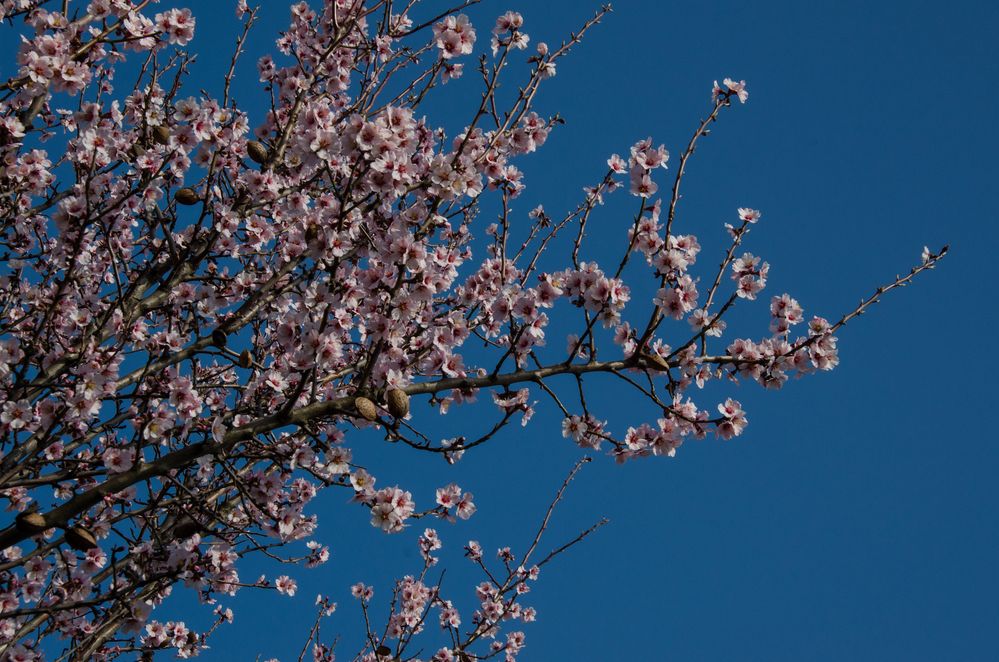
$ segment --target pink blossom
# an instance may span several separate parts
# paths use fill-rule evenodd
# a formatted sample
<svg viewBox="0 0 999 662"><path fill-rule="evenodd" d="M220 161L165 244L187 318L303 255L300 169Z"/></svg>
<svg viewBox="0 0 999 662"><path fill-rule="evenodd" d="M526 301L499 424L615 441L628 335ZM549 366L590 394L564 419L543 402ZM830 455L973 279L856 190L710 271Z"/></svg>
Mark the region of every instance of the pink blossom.
<svg viewBox="0 0 999 662"><path fill-rule="evenodd" d="M105 450L102 456L102 461L110 473L120 473L128 470L134 465L135 451L133 448L128 448L112 447Z"/></svg>
<svg viewBox="0 0 999 662"><path fill-rule="evenodd" d="M462 14L458 16L449 16L434 26L434 32L436 39L436 43L441 52L443 58L448 59L471 53L476 39L475 31L466 15Z"/></svg>
<svg viewBox="0 0 999 662"><path fill-rule="evenodd" d="M297 589L297 583L291 578L286 575L281 575L275 579L275 586L278 591L279 592L285 595L294 596Z"/></svg>
<svg viewBox="0 0 999 662"><path fill-rule="evenodd" d="M185 46L193 37L195 24L195 20L191 14L190 9L172 9L156 15L154 20L158 29L166 35L169 42Z"/></svg>
<svg viewBox="0 0 999 662"><path fill-rule="evenodd" d="M15 431L23 429L31 423L34 417L30 404L27 400L21 400L16 402L12 401L5 402L0 416L0 422L9 429Z"/></svg>

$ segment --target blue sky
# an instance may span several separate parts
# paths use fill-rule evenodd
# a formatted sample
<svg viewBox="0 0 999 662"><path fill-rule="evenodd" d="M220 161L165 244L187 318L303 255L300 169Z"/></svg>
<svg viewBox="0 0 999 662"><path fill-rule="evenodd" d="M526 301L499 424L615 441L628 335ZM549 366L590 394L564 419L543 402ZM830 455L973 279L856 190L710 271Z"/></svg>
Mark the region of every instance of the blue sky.
<svg viewBox="0 0 999 662"><path fill-rule="evenodd" d="M539 610L538 623L528 627L524 660L884 660L987 660L999 655L999 523L995 511L999 454L990 421L996 399L987 350L999 319L990 269L999 238L990 192L995 190L999 61L992 34L999 12L990 2L658 2L626 0L561 65L539 100L539 112L561 112L567 121L539 153L520 162L529 186L516 207L523 214L540 202L553 214L576 204L582 187L601 177L606 157L649 135L678 155L699 119L707 112L711 81L726 76L747 79L751 100L724 115L689 167L676 230L702 239L702 270L718 261L725 223L740 205L764 210L746 248L772 263L768 294L791 293L811 313L837 318L873 289L916 263L923 245L952 247L941 267L891 297L840 333L841 367L791 384L774 394L749 383L723 391L744 402L751 424L737 440L688 442L673 460L647 460L619 466L600 456L576 480L546 540L555 546L603 516L612 523L545 570L528 602ZM352 444L358 461L370 462L381 484L403 483L422 505L432 500L432 488L454 480L475 493L480 512L470 521L440 525L448 574L445 588L467 612L474 576L459 553L467 539L524 549L554 490L581 452L559 434L559 418L547 405L527 429L510 429L454 466L360 435ZM370 529L363 511L331 492L319 503L319 538L333 548L332 562L317 571L294 570L301 589L294 599L247 591L235 600L236 622L215 634L207 659L296 658L311 622L315 594L329 594L341 604L323 634L344 633L342 655L349 659L361 616L346 587L362 579L384 598L393 578L419 569L415 541L422 525L390 538ZM596 9L597 2L552 0L485 5L472 11L484 47L494 17L508 8L521 10L531 39L556 43ZM191 3L198 17L196 81L210 89L225 68L235 25L230 2ZM287 21L284 2L268 1L233 91L256 123L263 118L265 98L256 88L252 63ZM633 204L622 196L596 213L584 251L597 258L620 250ZM596 396L615 431L648 419L645 408L610 382L593 382ZM461 123L452 110L476 104L478 91L470 74L426 106L434 124ZM465 433L478 422L474 410L434 420L423 402L413 405L425 428L439 438ZM734 335L760 337L765 332L766 304L761 302L730 322Z"/></svg>

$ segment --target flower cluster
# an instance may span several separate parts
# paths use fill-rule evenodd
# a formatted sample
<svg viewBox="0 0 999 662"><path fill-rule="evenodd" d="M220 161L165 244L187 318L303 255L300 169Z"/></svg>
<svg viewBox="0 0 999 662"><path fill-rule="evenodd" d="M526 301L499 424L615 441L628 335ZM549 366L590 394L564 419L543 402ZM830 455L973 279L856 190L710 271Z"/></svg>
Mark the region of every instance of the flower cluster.
<svg viewBox="0 0 999 662"><path fill-rule="evenodd" d="M436 44L441 53L441 58L450 59L472 53L476 38L476 33L467 16L463 14L458 16L448 16L442 21L436 24L433 30Z"/></svg>
<svg viewBox="0 0 999 662"><path fill-rule="evenodd" d="M508 11L497 18L492 32L491 45L492 53L495 57L502 48L515 48L521 50L527 49L530 39L529 35L521 31L524 23L522 15L518 12Z"/></svg>
<svg viewBox="0 0 999 662"><path fill-rule="evenodd" d="M199 637L197 633L190 630L183 621L169 621L165 624L157 621L152 621L145 627L145 634L141 640L143 646L152 649L162 648L168 646L176 649L177 656L184 659L196 656L199 650Z"/></svg>
<svg viewBox="0 0 999 662"><path fill-rule="evenodd" d="M436 502L447 514L453 507L456 517L466 520L470 518L476 511L476 507L473 501L473 495L468 492L463 492L459 486L453 483L445 487L438 489L436 493Z"/></svg>
<svg viewBox="0 0 999 662"><path fill-rule="evenodd" d="M651 137L632 145L628 162L628 168L630 183L630 191L633 195L645 198L650 198L657 192L658 186L652 179L652 171L658 168L666 168L669 160L669 153L662 144L654 149ZM613 154L611 158L611 167L616 171L621 170L620 158Z"/></svg>
<svg viewBox="0 0 999 662"><path fill-rule="evenodd" d="M400 532L405 525L405 521L414 513L415 509L411 494L396 487L391 487L372 492L364 498L371 504L371 521L372 525L390 533Z"/></svg>
<svg viewBox="0 0 999 662"><path fill-rule="evenodd" d="M562 436L570 438L583 448L590 448L594 450L600 450L601 444L605 439L605 434L604 430L606 423L598 420L589 415L581 416L573 414L563 419L562 426Z"/></svg>
<svg viewBox="0 0 999 662"><path fill-rule="evenodd" d="M573 304L583 308L599 316L607 327L620 322L621 312L630 299L630 288L619 278L607 277L596 263L582 262L578 269L569 269L558 274L556 282L559 286L563 295L570 298Z"/></svg>
<svg viewBox="0 0 999 662"><path fill-rule="evenodd" d="M769 263L761 262L761 258L755 256L750 253L745 253L732 263L732 279L737 281L737 295L748 300L755 300L757 294L765 288L769 269Z"/></svg>
<svg viewBox="0 0 999 662"><path fill-rule="evenodd" d="M488 647L480 656L503 655L504 660L512 662L525 647L525 634L521 631L510 631L503 634L503 627L518 623L531 623L537 619L536 609L521 604L520 599L532 590L530 584L538 580L540 573L539 565L515 565L515 557L509 547L500 548L497 555L503 564L504 571L489 570L483 561L481 546L472 540L466 547L466 554L484 573L488 579L475 585L474 592L478 607L472 614L469 630L462 632L463 618L453 601L444 597L440 585L432 586L425 582L426 571L438 561L428 553L442 547L436 531L428 528L419 539L419 547L424 560L424 569L418 576L408 575L395 583L392 592L391 610L384 633L377 633L368 628L368 639L372 649L362 653L359 659L374 661L394 655L400 657L411 639L424 630L432 611L436 611L436 621L451 640L451 645L439 648L431 658L432 662L457 662L467 658L465 651L471 651L479 640L489 641ZM359 581L351 589L352 596L359 600L365 615L371 610L374 590ZM538 535L544 532L544 525Z"/></svg>
<svg viewBox="0 0 999 662"><path fill-rule="evenodd" d="M736 81L730 78L724 78L721 86L714 80L712 91L712 101L717 103L720 98L727 98L733 95L737 97L741 104L747 101L749 94L744 80L740 81Z"/></svg>

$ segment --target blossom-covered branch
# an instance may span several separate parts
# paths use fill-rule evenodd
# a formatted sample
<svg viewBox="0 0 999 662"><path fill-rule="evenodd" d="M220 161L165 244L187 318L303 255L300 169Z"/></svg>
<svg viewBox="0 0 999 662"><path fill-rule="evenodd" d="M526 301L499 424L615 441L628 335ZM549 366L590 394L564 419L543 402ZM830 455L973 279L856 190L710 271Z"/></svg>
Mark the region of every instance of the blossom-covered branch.
<svg viewBox="0 0 999 662"><path fill-rule="evenodd" d="M564 118L537 114L534 101L563 59L611 10L604 6L559 44L530 40L520 13L505 12L494 21L486 49L466 11L475 0L442 11L440 3L346 0L294 3L274 53L256 59L259 98L237 102L233 91L259 11L236 1L240 28L216 97L190 75L196 17L186 8L158 8L152 0L0 0L0 17L19 46L16 62L0 75L0 489L11 516L0 529L0 659L32 659L65 643L64 657L101 658L167 649L194 656L231 613L218 602L246 586L292 594L298 585L289 574L243 582L236 567L246 555L313 567L330 557L310 504L323 490L341 490L373 525L389 533L403 532L415 519L468 519L477 509L471 493L450 482L431 496L377 483L378 468L354 460L352 442L366 431L398 443L397 452L435 452L452 465L516 421L526 426L542 400L563 415L562 434L586 450L607 450L618 461L674 454L686 438L738 437L748 424L741 403L730 398L708 403L699 391L711 380L751 378L767 388L839 364L836 332L886 294L936 265L946 252L925 250L920 263L834 322L805 313L788 293L770 298L770 327L731 338L726 317L734 307L760 298L770 265L743 247L762 214L734 200L729 248L700 281L698 238L685 230L677 207L688 161L723 112L748 100L746 82L726 79L712 88L707 113L680 156L667 202L655 197L671 158L666 146L639 139L626 155L594 156L597 173L575 207L558 214L540 206L522 215L513 204L527 187L518 162L542 147ZM385 635L368 620L365 660L402 656L434 607L449 644L436 660L514 657L524 644L520 634L473 654L473 643L495 636L502 620L533 614L514 602L537 573L501 553L506 574L489 571L476 544L467 550L489 579L479 589L482 608L466 628L427 573L440 539L430 527L419 540L426 564L421 575L400 581ZM632 214L620 232L621 252L604 267L587 258L587 223L614 194L633 196ZM476 50L481 95L446 119L464 128L451 136L423 111L426 100L446 93ZM646 402L647 420L609 420L588 397L591 381L604 376L627 385ZM192 587L212 609L207 631L152 617L177 584ZM434 426L451 408L470 406L481 395L496 417L444 440ZM305 645L320 659L331 652L316 621ZM576 331L556 340L548 327L556 314ZM656 294L635 299L628 284L643 277ZM363 586L354 591L365 606L371 597ZM515 94L498 94L516 75Z"/></svg>

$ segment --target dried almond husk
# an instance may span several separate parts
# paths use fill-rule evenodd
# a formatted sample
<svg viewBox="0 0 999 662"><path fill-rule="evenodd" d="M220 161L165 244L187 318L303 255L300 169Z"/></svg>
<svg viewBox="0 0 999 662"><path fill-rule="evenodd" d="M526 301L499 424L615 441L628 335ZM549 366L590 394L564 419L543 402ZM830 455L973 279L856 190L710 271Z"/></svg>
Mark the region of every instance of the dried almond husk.
<svg viewBox="0 0 999 662"><path fill-rule="evenodd" d="M408 394L403 390L396 388L390 388L386 393L387 408L392 415L398 418L404 418L410 410L410 400Z"/></svg>
<svg viewBox="0 0 999 662"><path fill-rule="evenodd" d="M66 542L74 549L83 552L98 547L95 536L89 530L81 526L76 526L66 530L65 535Z"/></svg>
<svg viewBox="0 0 999 662"><path fill-rule="evenodd" d="M364 419L371 421L375 421L378 417L377 407L373 401L365 397L361 396L354 399L354 408Z"/></svg>

